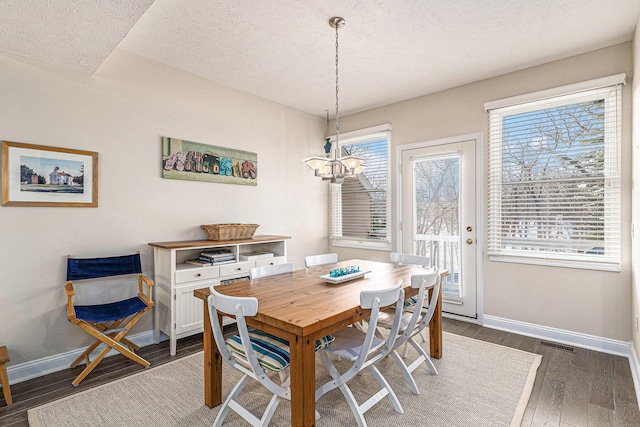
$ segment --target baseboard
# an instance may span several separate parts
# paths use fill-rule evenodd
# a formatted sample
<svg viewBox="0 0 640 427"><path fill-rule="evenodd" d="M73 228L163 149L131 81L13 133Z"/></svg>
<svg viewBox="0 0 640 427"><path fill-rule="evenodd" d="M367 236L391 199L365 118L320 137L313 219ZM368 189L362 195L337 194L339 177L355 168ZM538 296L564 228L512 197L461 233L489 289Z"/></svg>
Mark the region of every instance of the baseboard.
<svg viewBox="0 0 640 427"><path fill-rule="evenodd" d="M20 364L7 366L7 372L10 384L18 383L24 381L67 369L73 361L83 353L84 348L67 352ZM152 330L126 337L137 345L143 347L155 343ZM92 354L92 356L97 354L105 347L101 344ZM115 350L111 350L106 357L118 354Z"/></svg>
<svg viewBox="0 0 640 427"><path fill-rule="evenodd" d="M640 402L640 362L637 354L633 345L631 345L631 349L629 359L634 385L635 393L636 391L637 402Z"/></svg>
<svg viewBox="0 0 640 427"><path fill-rule="evenodd" d="M626 357L630 357L631 353L631 343L585 334L538 325L493 316L485 315L483 325L490 328L497 329L518 334L576 346L610 354L618 355Z"/></svg>

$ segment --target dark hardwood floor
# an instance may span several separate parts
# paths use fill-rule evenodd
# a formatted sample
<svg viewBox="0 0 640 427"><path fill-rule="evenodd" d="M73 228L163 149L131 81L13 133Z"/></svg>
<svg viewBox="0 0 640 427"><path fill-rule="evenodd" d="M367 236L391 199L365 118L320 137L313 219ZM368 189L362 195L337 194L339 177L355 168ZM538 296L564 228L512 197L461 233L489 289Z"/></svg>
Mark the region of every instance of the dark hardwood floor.
<svg viewBox="0 0 640 427"><path fill-rule="evenodd" d="M640 426L640 415L628 359L575 347L558 346L532 338L487 328L451 319L444 319L444 331L540 354L543 357L523 421L522 426L577 426ZM27 410L46 403L140 371L144 369L121 356L114 356L106 359L77 387L72 387L71 382L79 372L80 368L66 370L20 383L11 386L13 405L7 407L0 397L0 426L22 427L27 425ZM169 342L165 341L157 345L146 346L139 351L140 355L150 361L153 367L175 359L169 356ZM202 333L178 341L177 357L182 357L202 350Z"/></svg>

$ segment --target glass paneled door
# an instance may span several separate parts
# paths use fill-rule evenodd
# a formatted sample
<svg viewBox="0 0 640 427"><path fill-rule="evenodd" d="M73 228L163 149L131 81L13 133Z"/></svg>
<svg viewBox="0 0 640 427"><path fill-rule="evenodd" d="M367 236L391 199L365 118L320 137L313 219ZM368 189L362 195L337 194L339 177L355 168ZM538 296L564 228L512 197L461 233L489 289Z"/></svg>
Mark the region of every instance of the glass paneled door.
<svg viewBox="0 0 640 427"><path fill-rule="evenodd" d="M430 257L432 265L448 270L449 274L443 281L443 311L472 318L477 318L476 261L476 202L475 189L476 177L475 140L459 140L454 142L402 150L402 252L426 256Z"/></svg>

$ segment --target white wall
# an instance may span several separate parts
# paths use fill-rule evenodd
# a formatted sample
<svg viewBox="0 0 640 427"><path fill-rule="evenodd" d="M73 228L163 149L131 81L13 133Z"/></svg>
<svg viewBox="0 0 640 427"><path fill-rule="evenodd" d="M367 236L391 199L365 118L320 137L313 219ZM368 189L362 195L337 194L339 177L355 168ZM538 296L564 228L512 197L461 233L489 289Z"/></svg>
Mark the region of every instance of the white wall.
<svg viewBox="0 0 640 427"><path fill-rule="evenodd" d="M634 79L632 87L633 119L633 178L632 182L633 198L633 202L632 217L634 222L633 253L633 269L632 304L632 341L636 355L640 353L640 332L635 322L636 317L640 314L640 192L639 188L640 184L640 79ZM633 58L634 70L640 70L640 17L636 25L636 30L633 42Z"/></svg>
<svg viewBox="0 0 640 427"><path fill-rule="evenodd" d="M627 342L631 340L631 245L629 233L631 214L631 84L623 87L622 200L622 272L618 273L493 262L484 255L484 275L480 278L484 286L484 315ZM485 102L625 72L630 83L632 76L632 43L625 43L452 89L352 115L341 117L340 124L342 133L387 122L393 125L393 154L395 146L479 132L483 132L485 145L488 140L488 118L483 106ZM361 250L359 256L388 260L386 253L369 251L364 255ZM354 256L356 251L333 247L343 259ZM486 190L486 176L483 183ZM484 146L485 157L488 151ZM486 218L486 205L483 209Z"/></svg>
<svg viewBox="0 0 640 427"><path fill-rule="evenodd" d="M142 251L144 273L152 273L152 254L148 242L205 239L200 224L234 222L259 223L257 234L289 234L289 256L298 268L303 268L304 255L327 251L327 188L301 160L321 148L325 130L324 120L251 95L217 85L195 76L117 50L93 77L63 71L10 56L0 56L0 139L11 141L95 151L99 153L99 208L0 207L0 258L2 275L0 281L0 344L8 346L12 366L76 349L89 344L88 336L67 322L64 306L65 255L90 256L124 254L138 250ZM161 136L167 136L258 153L258 183L256 187L164 179L161 175ZM151 316L146 316L132 332L139 333L151 329Z"/></svg>

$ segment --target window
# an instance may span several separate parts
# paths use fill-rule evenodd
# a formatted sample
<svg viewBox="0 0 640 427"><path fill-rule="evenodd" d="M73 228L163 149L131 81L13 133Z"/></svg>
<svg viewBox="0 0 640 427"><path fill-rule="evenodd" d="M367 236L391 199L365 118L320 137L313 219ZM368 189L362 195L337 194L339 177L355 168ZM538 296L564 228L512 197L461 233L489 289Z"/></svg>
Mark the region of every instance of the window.
<svg viewBox="0 0 640 427"><path fill-rule="evenodd" d="M341 135L339 143L340 156L353 155L365 158L364 163L368 166L355 178L348 178L341 184L331 184L331 210L330 233L333 245L372 249L389 250L391 246L390 225L390 197L389 190L390 170L389 166L390 124Z"/></svg>
<svg viewBox="0 0 640 427"><path fill-rule="evenodd" d="M528 102L521 98L491 102L485 106L489 112L489 154L488 253L493 260L584 268L620 270L620 210L621 85L624 81L624 74L540 93L530 94Z"/></svg>

